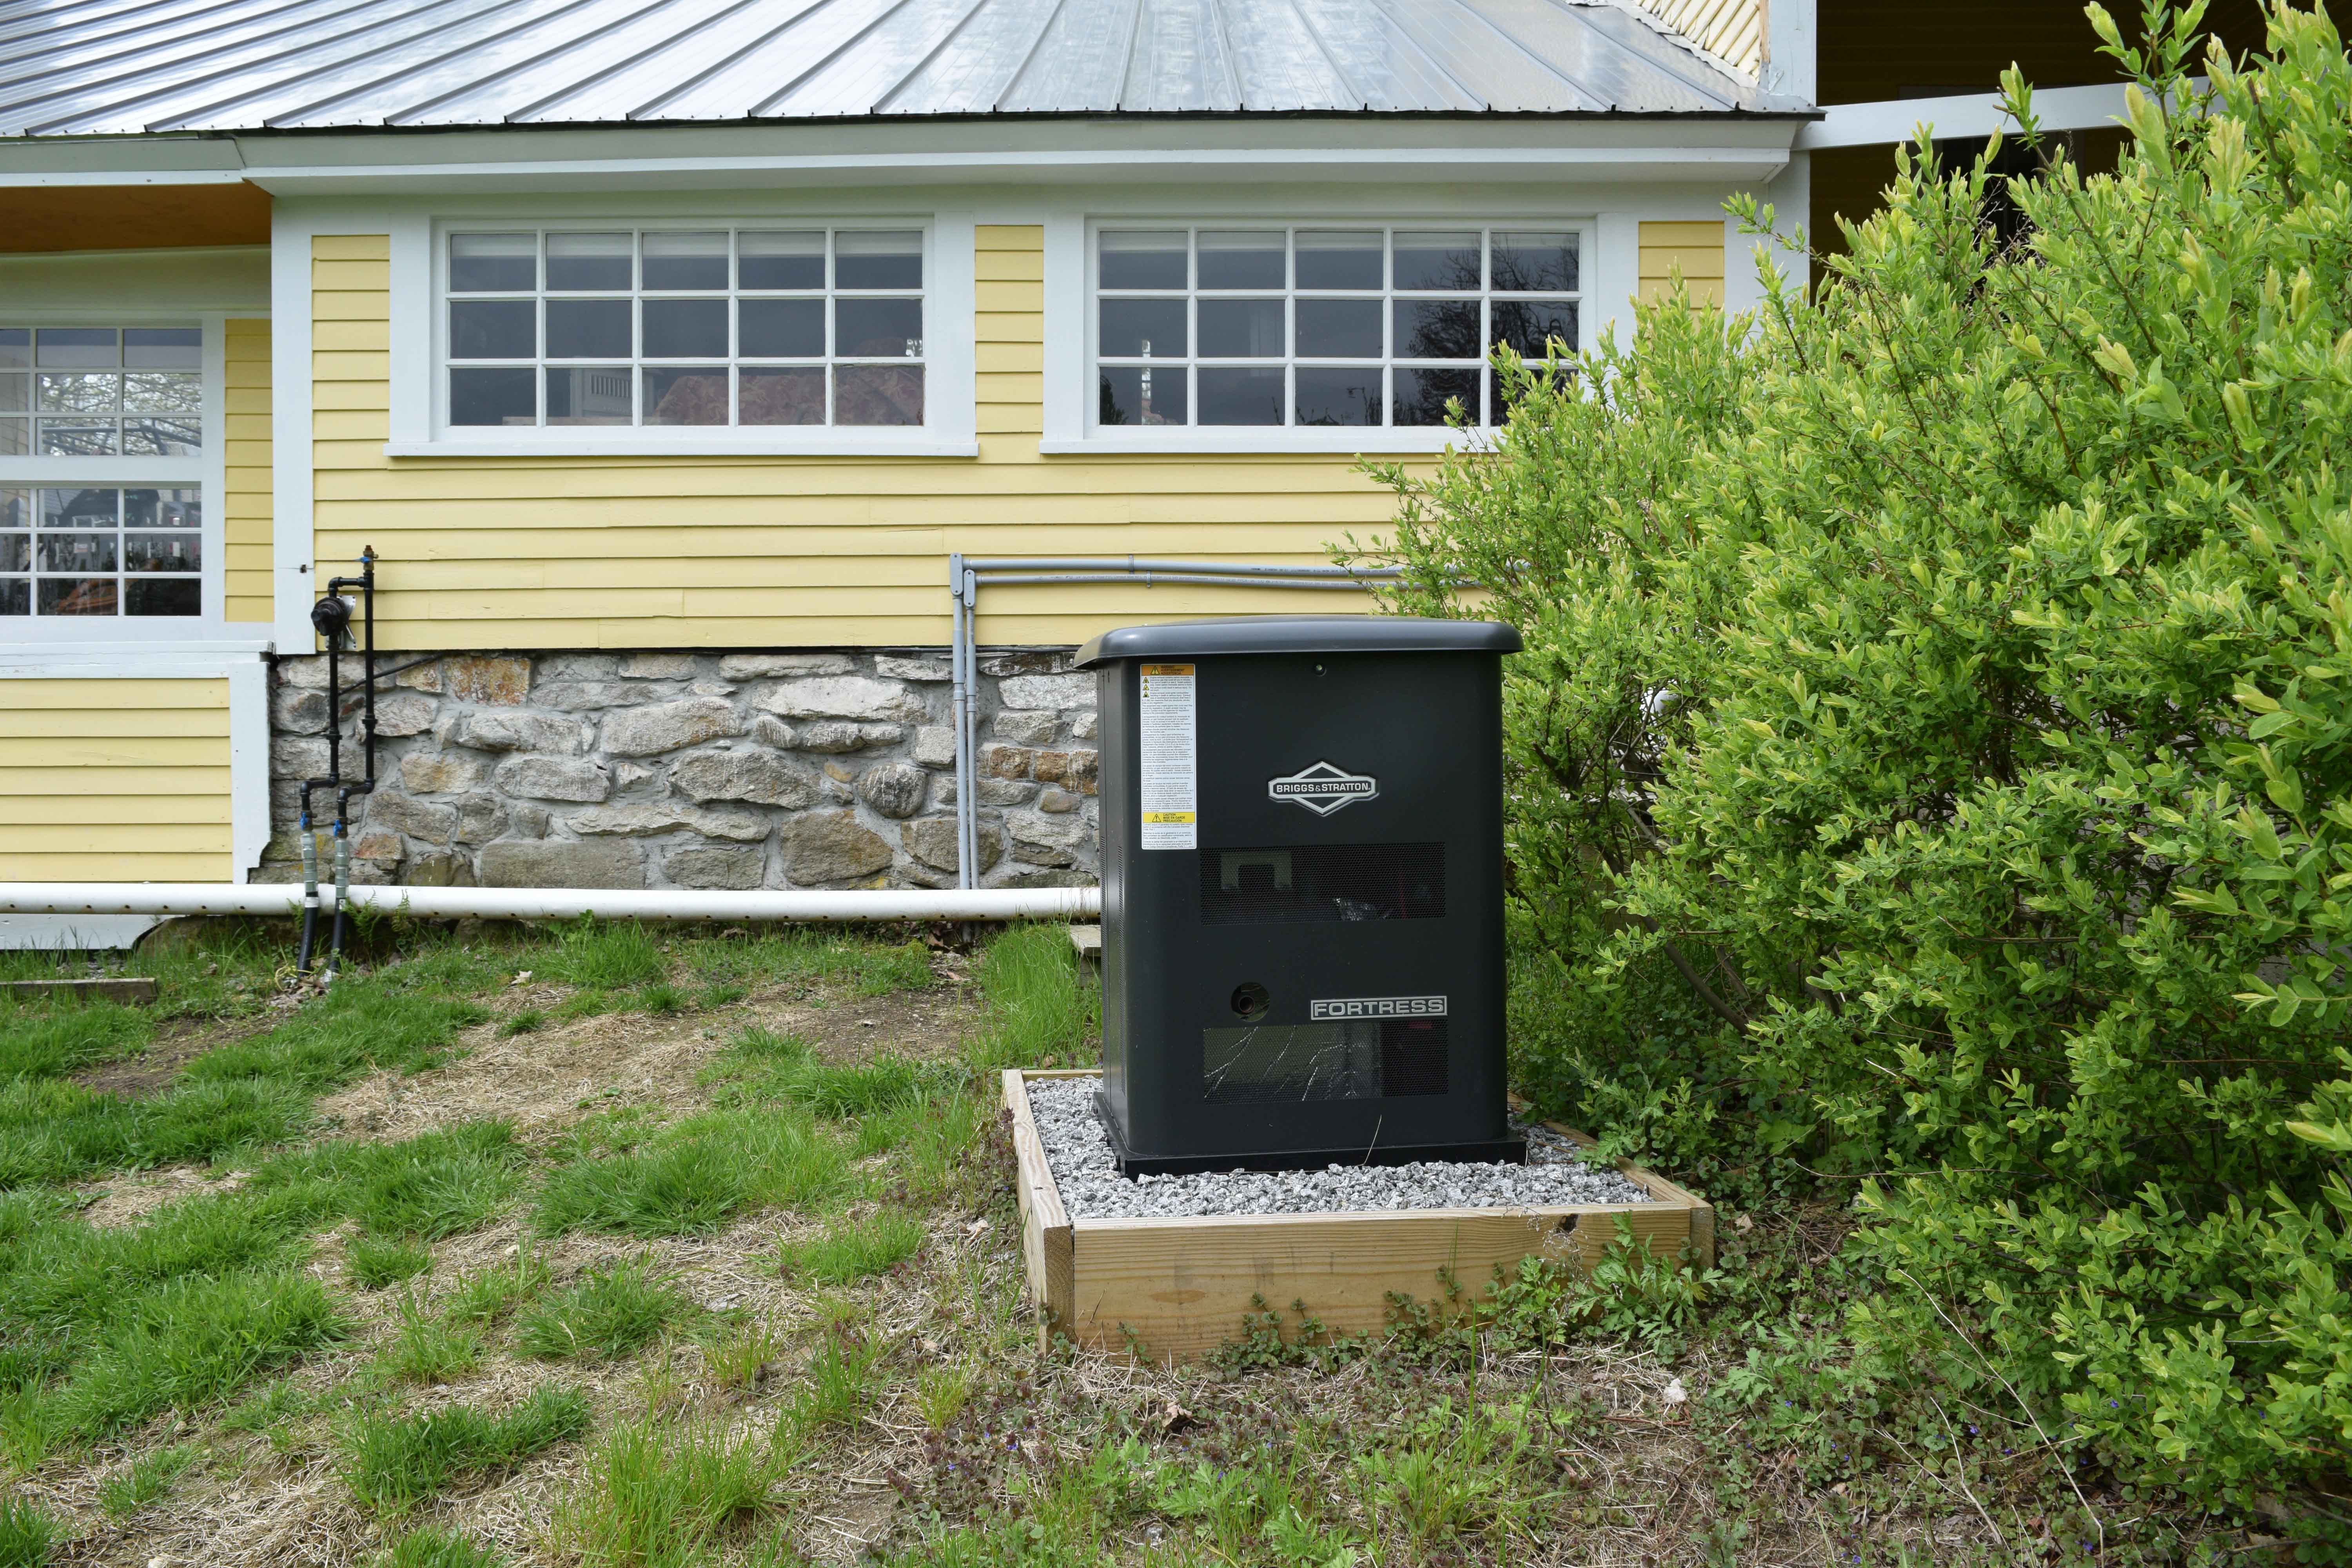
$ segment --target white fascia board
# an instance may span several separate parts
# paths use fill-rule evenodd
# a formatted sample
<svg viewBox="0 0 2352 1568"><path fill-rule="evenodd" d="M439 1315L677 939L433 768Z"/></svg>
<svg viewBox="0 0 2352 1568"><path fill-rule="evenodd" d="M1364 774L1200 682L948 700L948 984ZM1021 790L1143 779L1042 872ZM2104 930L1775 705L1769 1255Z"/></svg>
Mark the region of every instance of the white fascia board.
<svg viewBox="0 0 2352 1568"><path fill-rule="evenodd" d="M1475 170L1480 179L1505 181L1716 182L1752 183L1772 179L1787 164L1786 148L1730 147L1398 148L1355 153L1276 148L1259 151L1174 150L1153 153L941 153L861 155L632 159L337 168L255 169L251 182L278 196L427 191L470 194L677 189L684 183L711 189L965 183L1176 182L1226 179L1392 182L1400 178L1448 178Z"/></svg>
<svg viewBox="0 0 2352 1568"><path fill-rule="evenodd" d="M1853 103L1827 107L1823 120L1801 129L1795 146L1801 151L1854 146L1892 145L1914 142L1921 126L1929 127L1936 137L1981 137L2016 130L1998 92L1984 93ZM2123 122L2126 83L2035 90L2032 98L2034 115L2045 132L2097 129Z"/></svg>
<svg viewBox="0 0 2352 1568"><path fill-rule="evenodd" d="M243 180L242 159L236 143L229 138L185 136L23 138L0 140L0 186L151 185L235 184Z"/></svg>

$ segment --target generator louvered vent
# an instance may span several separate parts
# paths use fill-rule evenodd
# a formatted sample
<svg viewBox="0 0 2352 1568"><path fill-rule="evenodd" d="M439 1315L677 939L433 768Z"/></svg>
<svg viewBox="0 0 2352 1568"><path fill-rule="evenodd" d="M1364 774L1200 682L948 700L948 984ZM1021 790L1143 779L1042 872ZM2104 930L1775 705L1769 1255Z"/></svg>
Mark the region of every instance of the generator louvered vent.
<svg viewBox="0 0 2352 1568"><path fill-rule="evenodd" d="M1449 1085L1446 1020L1436 1018L1370 1020L1208 1029L1202 1036L1202 1090L1208 1102L1226 1104L1345 1100L1444 1095Z"/></svg>
<svg viewBox="0 0 2352 1568"><path fill-rule="evenodd" d="M1330 923L1407 920L1443 920L1445 915L1445 851L1442 842L1271 847L1200 851L1201 904L1204 924Z"/></svg>

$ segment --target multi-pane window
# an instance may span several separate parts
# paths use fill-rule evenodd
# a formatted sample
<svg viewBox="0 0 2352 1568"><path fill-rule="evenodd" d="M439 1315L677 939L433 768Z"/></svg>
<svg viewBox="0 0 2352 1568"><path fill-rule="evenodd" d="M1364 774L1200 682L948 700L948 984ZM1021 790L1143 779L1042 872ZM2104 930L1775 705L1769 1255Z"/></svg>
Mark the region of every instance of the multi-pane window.
<svg viewBox="0 0 2352 1568"><path fill-rule="evenodd" d="M924 236L919 229L772 227L452 232L446 256L446 422L449 426L916 426L925 423Z"/></svg>
<svg viewBox="0 0 2352 1568"><path fill-rule="evenodd" d="M197 452L202 447L202 333L194 327L0 326L0 457L183 456Z"/></svg>
<svg viewBox="0 0 2352 1568"><path fill-rule="evenodd" d="M1539 361L1553 342L1570 353L1579 349L1580 239L1575 229L1530 226L1236 226L1103 228L1097 237L1095 350L1097 426L1442 426L1454 400L1480 425L1498 424L1505 412L1498 378L1482 369L1486 352L1501 343Z"/></svg>
<svg viewBox="0 0 2352 1568"><path fill-rule="evenodd" d="M0 616L194 616L201 614L202 519L198 491L192 488L44 487L0 489Z"/></svg>

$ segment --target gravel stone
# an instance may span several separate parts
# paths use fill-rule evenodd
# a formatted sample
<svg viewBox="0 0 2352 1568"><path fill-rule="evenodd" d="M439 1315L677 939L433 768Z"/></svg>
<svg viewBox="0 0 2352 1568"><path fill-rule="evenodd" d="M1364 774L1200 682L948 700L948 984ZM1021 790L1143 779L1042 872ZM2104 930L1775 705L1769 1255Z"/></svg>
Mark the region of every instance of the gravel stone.
<svg viewBox="0 0 2352 1568"><path fill-rule="evenodd" d="M1527 1164L1423 1163L1394 1166L1332 1165L1319 1171L1237 1172L1123 1177L1118 1173L1108 1136L1094 1108L1096 1079L1033 1080L1027 1088L1043 1149L1064 1206L1073 1217L1107 1218L1373 1212L1412 1209L1555 1206L1576 1204L1639 1204L1655 1201L1614 1171L1585 1161L1571 1142L1541 1127L1520 1128L1529 1143Z"/></svg>

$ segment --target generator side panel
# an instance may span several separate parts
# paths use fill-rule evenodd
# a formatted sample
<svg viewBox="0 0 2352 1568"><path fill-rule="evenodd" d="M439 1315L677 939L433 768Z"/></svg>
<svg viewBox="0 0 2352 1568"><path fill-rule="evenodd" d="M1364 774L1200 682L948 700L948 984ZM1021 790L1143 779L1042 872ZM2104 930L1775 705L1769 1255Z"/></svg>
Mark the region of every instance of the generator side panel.
<svg viewBox="0 0 2352 1568"><path fill-rule="evenodd" d="M1144 849L1129 836L1115 853L1106 837L1106 1009L1107 1048L1120 1058L1122 1122L1135 1155L1176 1157L1469 1145L1506 1138L1500 860L1499 660L1490 654L1256 654L1197 659L1198 837L1192 849ZM1103 820L1137 827L1137 695L1131 665L1107 707Z"/></svg>
<svg viewBox="0 0 2352 1568"><path fill-rule="evenodd" d="M1133 662L1115 661L1097 668L1100 768L1098 828L1103 944L1100 965L1103 1077L1098 1103L1123 1128L1129 1119L1129 1063L1131 1018L1130 990L1134 975L1129 924L1128 863L1136 841L1139 805L1136 779L1138 733Z"/></svg>

